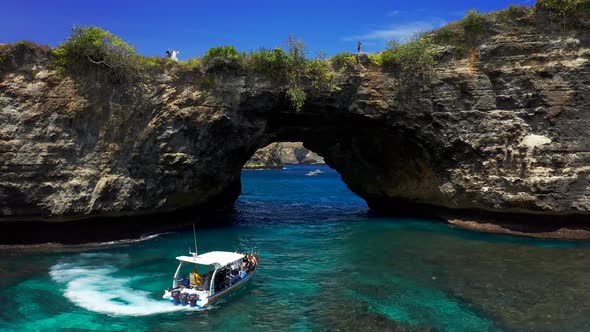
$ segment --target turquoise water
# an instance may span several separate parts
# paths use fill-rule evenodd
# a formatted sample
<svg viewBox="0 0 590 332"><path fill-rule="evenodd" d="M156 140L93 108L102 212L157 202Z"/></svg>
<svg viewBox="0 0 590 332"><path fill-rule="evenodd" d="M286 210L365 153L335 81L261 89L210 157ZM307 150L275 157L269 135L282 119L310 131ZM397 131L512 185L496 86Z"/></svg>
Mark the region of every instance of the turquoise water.
<svg viewBox="0 0 590 332"><path fill-rule="evenodd" d="M31 331L106 331L242 331L323 331L327 330L380 331L571 331L590 330L590 246L585 243L546 241L468 232L440 223L421 220L372 217L363 201L349 192L337 173L324 166L290 166L283 170L243 171L243 191L229 225L218 228L198 230L200 251L246 249L254 245L261 250L261 264L258 273L246 288L206 310L197 311L175 306L161 299L162 290L167 287L176 267L175 256L185 254L192 241L192 230L166 234L141 242L96 250L3 251L0 260L0 330ZM324 173L314 176L304 174L319 168Z"/></svg>

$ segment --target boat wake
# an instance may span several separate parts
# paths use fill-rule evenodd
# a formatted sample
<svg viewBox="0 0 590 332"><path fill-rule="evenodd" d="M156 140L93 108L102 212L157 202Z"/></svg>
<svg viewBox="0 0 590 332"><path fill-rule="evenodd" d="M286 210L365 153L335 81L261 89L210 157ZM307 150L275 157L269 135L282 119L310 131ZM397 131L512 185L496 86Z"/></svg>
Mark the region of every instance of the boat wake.
<svg viewBox="0 0 590 332"><path fill-rule="evenodd" d="M143 316L183 310L199 310L188 307L175 306L166 301L153 299L148 292L131 288L129 284L134 278L115 276L119 269L111 265L88 265L76 263L59 263L50 268L50 276L56 282L65 286L64 296L77 305L90 311L119 316ZM92 254L82 254L87 257Z"/></svg>
<svg viewBox="0 0 590 332"><path fill-rule="evenodd" d="M165 232L155 234L143 235L138 238L134 238L110 241L102 242L94 242L78 244L43 243L37 244L11 245L0 245L0 251L16 251L14 250L23 251L63 252L74 251L79 252L79 251L99 249L110 248L125 246L151 240L163 235L169 234L173 232Z"/></svg>

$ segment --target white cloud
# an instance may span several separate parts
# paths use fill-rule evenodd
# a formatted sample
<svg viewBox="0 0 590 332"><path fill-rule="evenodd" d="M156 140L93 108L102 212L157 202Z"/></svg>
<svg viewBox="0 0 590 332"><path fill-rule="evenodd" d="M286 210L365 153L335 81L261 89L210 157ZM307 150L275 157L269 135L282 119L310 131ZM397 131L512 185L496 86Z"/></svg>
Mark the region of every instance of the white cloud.
<svg viewBox="0 0 590 332"><path fill-rule="evenodd" d="M399 10L392 10L394 11L389 11L391 12L387 13L387 16L395 16L400 14L402 12Z"/></svg>
<svg viewBox="0 0 590 332"><path fill-rule="evenodd" d="M445 21L439 18L435 18L429 21L418 21L395 25L393 25L387 28L379 29L375 29L363 34L345 37L343 39L344 41L363 40L379 40L390 41L388 40L406 41L416 33L430 31L436 28L440 27L446 23Z"/></svg>

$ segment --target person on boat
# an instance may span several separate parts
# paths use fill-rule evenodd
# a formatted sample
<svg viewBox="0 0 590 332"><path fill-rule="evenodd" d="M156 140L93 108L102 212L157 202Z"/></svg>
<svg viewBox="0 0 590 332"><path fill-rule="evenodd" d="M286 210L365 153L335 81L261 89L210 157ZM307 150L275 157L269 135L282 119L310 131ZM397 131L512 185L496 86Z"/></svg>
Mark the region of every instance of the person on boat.
<svg viewBox="0 0 590 332"><path fill-rule="evenodd" d="M252 254L248 254L247 256L248 262L249 271L250 270L254 269L256 265L256 261L253 255Z"/></svg>
<svg viewBox="0 0 590 332"><path fill-rule="evenodd" d="M190 282L186 275L187 274L183 274L181 282L181 285L184 287L188 287L190 286Z"/></svg>
<svg viewBox="0 0 590 332"><path fill-rule="evenodd" d="M199 268L195 267L194 272L190 274L190 284L197 287L198 289L202 289L203 284L203 280L199 273L198 274L198 269Z"/></svg>
<svg viewBox="0 0 590 332"><path fill-rule="evenodd" d="M249 264L248 260L246 256L244 256L242 260L241 268L240 271L239 276L240 274L240 278L244 278L246 276L247 272L249 269Z"/></svg>
<svg viewBox="0 0 590 332"><path fill-rule="evenodd" d="M243 260L242 258L242 271L244 271L248 270L249 266L249 262L247 256L244 256Z"/></svg>

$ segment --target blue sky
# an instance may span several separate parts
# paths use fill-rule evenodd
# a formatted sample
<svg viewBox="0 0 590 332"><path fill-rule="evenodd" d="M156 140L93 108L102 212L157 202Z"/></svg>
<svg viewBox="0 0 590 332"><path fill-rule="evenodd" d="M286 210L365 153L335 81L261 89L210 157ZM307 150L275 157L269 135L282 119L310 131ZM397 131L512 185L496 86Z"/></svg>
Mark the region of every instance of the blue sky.
<svg viewBox="0 0 590 332"><path fill-rule="evenodd" d="M363 41L363 51L375 52L385 48L387 40L402 40L416 31L427 31L461 18L467 10L474 8L482 12L486 12L505 8L512 3L532 5L534 0L392 0L336 1L302 0L293 1L281 0L204 0L150 1L98 0L94 1L72 0L16 0L3 2L0 17L0 43L10 43L20 40L29 40L42 44L57 45L68 37L73 25L93 25L100 26L121 37L145 55L162 55L167 48L178 48L181 60L202 55L210 47L221 45L232 45L243 51L282 46L289 33L304 40L311 56L322 50L331 55L344 51L355 52L357 39Z"/></svg>

